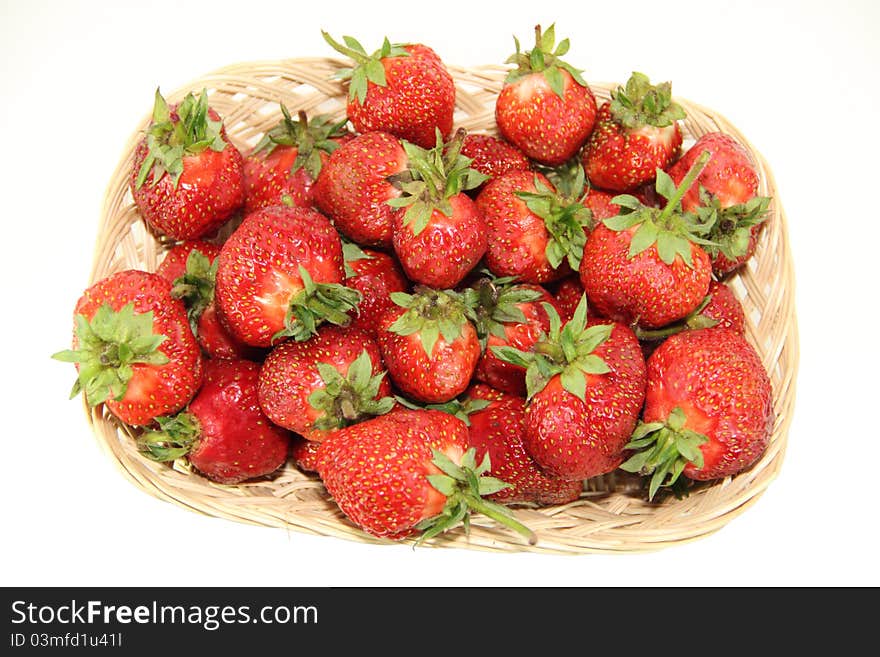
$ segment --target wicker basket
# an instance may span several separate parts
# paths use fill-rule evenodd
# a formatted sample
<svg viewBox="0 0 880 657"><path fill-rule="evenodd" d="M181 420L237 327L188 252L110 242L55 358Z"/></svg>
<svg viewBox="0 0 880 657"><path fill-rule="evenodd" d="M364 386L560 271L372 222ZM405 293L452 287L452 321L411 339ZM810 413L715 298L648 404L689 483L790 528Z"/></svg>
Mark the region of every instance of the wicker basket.
<svg viewBox="0 0 880 657"><path fill-rule="evenodd" d="M745 473L696 488L684 500L668 496L660 502L648 503L636 479L621 472L588 481L580 500L564 505L539 509L522 507L515 510L518 518L538 534L536 546L526 545L520 537L480 516L474 517L469 535L459 529L431 541L427 545L501 551L524 551L573 554L650 551L702 537L719 529L751 505L774 479L782 464L794 404L798 351L798 339L794 307L793 270L784 215L768 165L735 127L715 112L678 98L688 115L683 127L687 140L716 129L733 135L750 149L762 180L760 193L775 198L754 259L730 283L746 310L748 336L759 352L770 374L775 394L775 424L771 444L761 460ZM170 465L151 462L137 452L130 428L120 424L101 407L86 410L98 441L131 482L154 496L205 514L248 523L366 542L383 542L360 531L345 518L317 478L305 475L289 464L270 480L233 487L218 485L188 471L184 461ZM280 100L290 109L344 116L346 90L330 76L345 63L325 58L245 63L226 67L199 79L176 92L165 94L170 102L178 102L187 91L207 88L212 106L223 116L229 136L244 150L256 143L260 136L278 121ZM146 230L133 204L127 184L134 147L148 121L147 115L124 149L124 155L108 186L91 273L92 281L128 267L154 271L166 247ZM457 85L456 125L477 132L495 133L494 102L507 69L499 67L464 68L449 66ZM599 99L607 99L612 85L595 84L593 89Z"/></svg>

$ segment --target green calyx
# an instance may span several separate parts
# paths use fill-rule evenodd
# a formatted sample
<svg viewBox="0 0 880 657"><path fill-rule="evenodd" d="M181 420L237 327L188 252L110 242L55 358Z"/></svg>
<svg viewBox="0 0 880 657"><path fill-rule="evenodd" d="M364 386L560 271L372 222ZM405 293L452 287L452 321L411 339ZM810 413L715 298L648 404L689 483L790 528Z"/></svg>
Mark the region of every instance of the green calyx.
<svg viewBox="0 0 880 657"><path fill-rule="evenodd" d="M371 54L367 53L364 48L353 36L343 36L344 45L336 41L327 32L322 30L322 35L325 40L334 50L354 60L355 67L342 69L335 74L336 79L350 80L349 93L349 98L356 101L362 106L365 102L369 83L383 87L387 86L385 71L382 60L389 57L404 57L409 55L405 48L405 44L392 44L386 37L380 49Z"/></svg>
<svg viewBox="0 0 880 657"><path fill-rule="evenodd" d="M505 63L514 64L518 67L510 71L505 80L506 85L532 73L542 73L550 87L560 98L564 98L564 79L561 71L567 71L576 82L583 87L588 87L582 76L582 71L559 59L568 52L570 45L568 38L564 39L556 46L555 41L555 23L546 30L542 32L540 24L535 27L535 45L532 50L523 52L518 39L514 36L516 52L507 59Z"/></svg>
<svg viewBox="0 0 880 657"><path fill-rule="evenodd" d="M732 261L747 254L753 228L767 219L771 198L757 196L744 203L722 208L717 198L701 186L700 191L700 206L696 211L701 224L707 228L707 237L713 243L706 247L706 251L713 259L720 253Z"/></svg>
<svg viewBox="0 0 880 657"><path fill-rule="evenodd" d="M339 121L334 121L327 115L318 115L309 119L304 111L300 111L295 121L292 117L283 102L280 106L283 118L278 124L267 132L254 148L254 153L261 152L270 153L279 145L297 148L297 155L290 169L291 175L303 167L313 179L316 179L322 168L321 153L330 154L340 145L334 140L347 134L346 128L347 117Z"/></svg>
<svg viewBox="0 0 880 657"><path fill-rule="evenodd" d="M357 290L335 283L315 283L308 271L300 264L299 273L303 283L303 288L291 301L285 317L285 327L272 336L272 342L285 338L291 338L297 341L306 341L316 333L319 326L326 322L341 326L347 326L351 321L350 313L357 310L362 297Z"/></svg>
<svg viewBox="0 0 880 657"><path fill-rule="evenodd" d="M134 303L128 303L117 312L108 304L103 304L89 321L82 313L75 316L75 328L77 349L57 352L51 357L59 361L79 364L78 375L70 394L70 399L84 392L88 404L93 407L108 400L117 401L123 397L133 373L132 366L137 363L160 366L169 362L169 358L157 348L168 338L153 332L153 312L134 313Z"/></svg>
<svg viewBox="0 0 880 657"><path fill-rule="evenodd" d="M708 294L694 310L681 320L657 329L647 329L640 327L636 324L632 328L639 340L650 341L660 340L686 330L694 330L714 327L720 322L703 312L711 301L712 295Z"/></svg>
<svg viewBox="0 0 880 657"><path fill-rule="evenodd" d="M686 119L686 114L683 108L672 100L671 83L665 82L652 86L648 77L640 72L633 72L627 83L625 88L621 87L611 93L612 99L610 107L612 117L625 128L632 130L649 125L657 127L668 127L676 121Z"/></svg>
<svg viewBox="0 0 880 657"><path fill-rule="evenodd" d="M315 363L324 385L310 394L308 398L309 405L323 413L312 426L318 430L332 430L344 428L370 417L386 414L394 407L395 399L389 396L377 398L381 384L387 372L383 371L373 375L373 363L365 349L350 365L346 373L342 373L334 366L321 362Z"/></svg>
<svg viewBox="0 0 880 657"><path fill-rule="evenodd" d="M553 377L559 375L562 388L585 402L587 382L585 375L601 375L611 371L606 362L593 351L609 338L614 328L612 324L598 324L587 328L587 299L583 295L571 319L563 326L556 310L548 303L543 304L550 320L550 331L527 352L509 346L491 347L491 351L501 360L527 368L525 379L528 400L542 390Z"/></svg>
<svg viewBox="0 0 880 657"><path fill-rule="evenodd" d="M657 254L665 264L671 265L677 256L682 258L689 268L694 268L691 249L693 243L706 248L715 244L708 238L709 226L699 220L697 215L684 212L681 207L681 199L697 178L709 160L710 154L705 151L696 161L677 188L669 175L661 169L656 169L656 192L668 200L664 209L659 209L643 205L636 197L624 194L613 197L612 202L621 207L620 214L602 221L610 230L623 231L639 226L632 237L628 254L630 259L656 245Z"/></svg>
<svg viewBox="0 0 880 657"><path fill-rule="evenodd" d="M707 436L685 428L686 416L681 407L675 407L665 422L639 423L624 449L636 450L635 454L618 467L625 471L651 477L649 485L649 499L653 499L657 491L664 486L674 486L687 464L692 463L698 468L702 468L704 463L702 452L699 446L709 441Z"/></svg>
<svg viewBox="0 0 880 657"><path fill-rule="evenodd" d="M222 121L212 119L209 115L207 91L203 90L197 99L191 92L180 102L173 116L165 100L157 88L151 124L146 131L148 152L139 170L135 185L139 189L152 171L152 184L156 184L164 174L170 175L175 187L183 171L183 157L198 154L208 148L218 152L225 150L226 142L222 136Z"/></svg>
<svg viewBox="0 0 880 657"><path fill-rule="evenodd" d="M441 335L446 343L450 344L460 337L466 323L476 321L475 307L475 292L469 288L459 292L452 290L439 290L418 286L413 294L395 292L390 295L391 300L397 305L407 310L387 328L392 332L402 336L418 334L423 349L428 358L432 357L435 344Z"/></svg>
<svg viewBox="0 0 880 657"><path fill-rule="evenodd" d="M528 321L519 305L534 302L541 298L541 293L536 289L523 285L516 285L516 277L495 277L488 273L485 277L481 278L470 287L476 292L476 320L475 324L482 348L485 348L489 335L494 335L502 340L506 340L505 326L511 324L521 324Z"/></svg>
<svg viewBox="0 0 880 657"><path fill-rule="evenodd" d="M213 263L203 254L199 250L195 249L188 254L185 273L173 281L171 294L175 298L182 300L187 310L188 319L194 334L198 334L198 321L205 309L213 302L216 274L218 263L216 257Z"/></svg>
<svg viewBox="0 0 880 657"><path fill-rule="evenodd" d="M470 427L470 421L469 416L473 413L487 408L490 404L490 400L472 398L464 394L459 397L443 403L421 405L399 395L395 396L396 401L406 408L413 410L438 410L454 416Z"/></svg>
<svg viewBox="0 0 880 657"><path fill-rule="evenodd" d="M444 507L439 515L423 520L415 526L422 532L417 542L419 544L460 525L464 526L466 534L469 530L471 513L476 511L515 531L524 537L531 546L537 542L535 534L524 525L515 519L508 508L483 498L511 486L496 478L484 475L490 470L490 460L487 452L480 464L476 464L475 449L471 448L463 455L460 466L441 452L432 448L433 462L442 473L427 475L428 482L448 499Z"/></svg>
<svg viewBox="0 0 880 657"><path fill-rule="evenodd" d="M401 142L408 158L408 169L390 179L392 184L399 188L403 194L386 202L394 208L406 208L403 218L403 226L410 226L415 235L419 235L426 227L435 209L439 210L446 216L451 216L453 211L450 199L460 193L477 187L489 178L471 167L472 159L460 154L466 131L460 129L448 143L444 143L442 134L436 129L436 146L431 149L425 149L406 141Z"/></svg>
<svg viewBox="0 0 880 657"><path fill-rule="evenodd" d="M360 246L344 237L340 236L342 244L343 257L346 277L352 277L357 275L357 272L353 269L349 263L360 260L373 259L374 257L366 253Z"/></svg>
<svg viewBox="0 0 880 657"><path fill-rule="evenodd" d="M201 431L199 423L195 416L185 411L172 416L155 418L160 429L146 431L137 438L137 446L140 452L152 460L162 462L172 461L187 455L192 449L200 437Z"/></svg>
<svg viewBox="0 0 880 657"><path fill-rule="evenodd" d="M578 165L573 179L566 183L569 193L562 193L549 187L536 176L534 180L536 191L518 191L514 194L525 202L528 209L543 220L550 237L545 250L545 254L550 265L556 270L565 260L575 272L579 268L588 233L593 226L593 214L581 201L585 185L584 169Z"/></svg>

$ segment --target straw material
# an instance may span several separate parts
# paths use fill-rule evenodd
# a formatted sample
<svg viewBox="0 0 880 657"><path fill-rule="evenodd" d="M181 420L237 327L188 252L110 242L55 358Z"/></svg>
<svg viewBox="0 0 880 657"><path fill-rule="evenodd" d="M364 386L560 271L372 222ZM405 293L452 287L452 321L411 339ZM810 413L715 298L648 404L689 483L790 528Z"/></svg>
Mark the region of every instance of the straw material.
<svg viewBox="0 0 880 657"><path fill-rule="evenodd" d="M733 125L715 112L679 98L689 117L683 123L686 143L709 131L730 133L750 150L761 179L760 194L774 197L755 257L730 282L747 315L747 336L760 352L774 387L775 424L769 449L755 466L738 476L698 486L681 501L669 496L660 502L648 503L638 478L619 471L587 482L580 500L565 505L545 508L515 508L516 517L537 533L537 544L529 547L520 537L479 515L474 518L468 536L461 528L424 545L499 551L526 551L567 554L644 552L690 541L715 532L752 505L775 478L782 465L793 410L798 359L798 338L794 305L794 277L784 214L768 164ZM132 432L100 407L85 410L100 445L133 483L154 496L204 514L252 524L373 543L383 542L360 531L345 518L316 477L300 473L291 463L271 479L234 487L217 485L188 470L185 460L169 465L152 462L138 454ZM341 118L345 112L345 88L330 76L346 63L332 59L316 58L237 64L218 70L165 97L177 103L189 91L209 90L211 104L224 118L229 136L245 153L279 118L279 101L294 113L302 108L310 115L325 113ZM127 267L154 271L167 246L147 231L133 204L127 182L135 146L150 118L145 115L137 131L132 135L108 187L96 244L91 282ZM470 131L496 134L493 107L507 69L499 67L449 68L457 84L456 124ZM605 100L616 85L593 84L597 100Z"/></svg>

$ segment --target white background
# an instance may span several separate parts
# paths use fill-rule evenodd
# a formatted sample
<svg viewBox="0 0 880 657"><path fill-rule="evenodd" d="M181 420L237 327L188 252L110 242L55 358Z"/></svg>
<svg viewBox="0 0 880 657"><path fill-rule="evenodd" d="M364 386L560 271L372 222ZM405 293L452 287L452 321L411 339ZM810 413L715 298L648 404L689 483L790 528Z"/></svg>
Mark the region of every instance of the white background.
<svg viewBox="0 0 880 657"><path fill-rule="evenodd" d="M537 15L535 2L484 3L247 2L63 2L0 0L0 173L5 243L0 260L3 308L2 417L0 584L7 585L577 585L878 585L877 536L877 294L876 285L878 122L879 5L869 2L556 2L555 14ZM672 80L674 93L722 112L745 133L772 165L789 222L796 267L801 356L796 410L782 473L755 505L711 537L646 555L596 556L495 555L476 551L376 546L242 525L198 515L152 498L127 482L100 451L86 423L80 401L66 401L74 370L48 357L68 344L72 306L86 284L104 190L128 137L150 108L155 87L172 90L222 65L249 60L331 55L319 32L356 35L371 51L386 33L393 41L423 41L453 64L501 63L513 49L513 33L530 45L533 24L555 22L558 35L571 37L570 62L584 69L587 80L624 82L632 70L642 70L655 80ZM425 6L429 14L392 9Z"/></svg>

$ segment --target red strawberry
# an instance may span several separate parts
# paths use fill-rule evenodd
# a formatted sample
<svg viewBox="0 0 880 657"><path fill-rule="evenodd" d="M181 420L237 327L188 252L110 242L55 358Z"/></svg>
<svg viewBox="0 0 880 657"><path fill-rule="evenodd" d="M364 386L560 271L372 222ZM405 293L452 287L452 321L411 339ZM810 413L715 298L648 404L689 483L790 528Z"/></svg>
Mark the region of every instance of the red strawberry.
<svg viewBox="0 0 880 657"><path fill-rule="evenodd" d="M308 119L304 111L299 112L298 120L292 119L286 107L281 103L283 118L279 124L266 133L244 162L245 211L249 212L264 207L281 204L287 198L292 205L308 207L314 203L314 183L328 157L339 145L354 136L344 127L348 120L334 121L324 114Z"/></svg>
<svg viewBox="0 0 880 657"><path fill-rule="evenodd" d="M145 432L138 440L139 449L148 457L158 461L169 461L186 456L197 471L213 481L225 484L234 484L271 474L280 468L287 460L289 445L289 435L287 431L270 423L261 410L257 399L257 384L260 367L258 363L237 359L206 361L204 383L185 411L171 417L158 418L159 430Z"/></svg>
<svg viewBox="0 0 880 657"><path fill-rule="evenodd" d="M359 328L374 336L378 330L378 323L381 317L387 310L395 305L391 299L391 293L408 291L409 283L396 260L391 255L378 251L367 249L362 249L352 242L343 242L346 276L345 285L360 292L362 298L358 306L358 312L349 325L353 328Z"/></svg>
<svg viewBox="0 0 880 657"><path fill-rule="evenodd" d="M464 133L460 131L450 143L444 144L439 135L437 145L429 151L409 143L404 143L411 180L402 183L402 195L387 202L397 209L392 216L393 244L395 252L405 273L413 282L439 289L452 288L459 284L481 259L486 251L486 226L482 213L465 191L476 187L486 179L470 167L470 160L460 155L460 151Z"/></svg>
<svg viewBox="0 0 880 657"><path fill-rule="evenodd" d="M172 283L172 296L184 301L191 326L205 354L212 358L245 358L256 359L259 355L256 350L236 340L222 325L216 312L214 293L217 257L221 246L201 240L193 240L178 244L171 248L157 268L156 273Z"/></svg>
<svg viewBox="0 0 880 657"><path fill-rule="evenodd" d="M386 202L401 195L401 191L389 181L402 174L407 168L407 156L401 143L396 137L384 132L371 132L359 136L336 149L325 164L315 183L314 192L316 206L332 220L337 229L348 238L361 245L390 248L392 243L392 207Z"/></svg>
<svg viewBox="0 0 880 657"><path fill-rule="evenodd" d="M596 221L616 216L620 211L620 206L611 202L615 195L595 188L590 188L586 196L582 201L591 212Z"/></svg>
<svg viewBox="0 0 880 657"><path fill-rule="evenodd" d="M682 133L678 121L686 117L684 110L671 99L671 84L667 82L654 86L644 74L634 72L624 87L612 92L612 100L603 104L599 111L595 128L582 154L583 164L591 184L604 189L620 192L632 190L640 185L654 180L657 169L666 169L677 155L682 143Z"/></svg>
<svg viewBox="0 0 880 657"><path fill-rule="evenodd" d="M345 46L336 42L326 32L322 32L325 39L334 49L354 60L355 66L340 72L342 79L350 79L347 115L358 132L384 131L428 149L435 144L435 131L439 130L445 139L452 131L456 92L454 81L441 60L432 49L422 44L391 44L386 37L381 48L369 56L361 44L350 36L344 36Z"/></svg>
<svg viewBox="0 0 880 657"><path fill-rule="evenodd" d="M658 347L648 360L648 379L643 421L634 433L628 448L638 450L621 468L651 476L649 497L653 497L660 486L672 485L682 473L690 479L703 481L734 475L751 466L764 452L769 444L774 418L771 384L758 354L742 335L730 329L711 328L682 332L669 338Z"/></svg>
<svg viewBox="0 0 880 657"><path fill-rule="evenodd" d="M477 206L482 212L488 229L487 238L488 242L485 260L487 266L496 276L514 276L522 283L542 284L560 278L577 269L592 219L590 212L577 199L559 193L544 174L525 171L511 171L487 183L477 197Z"/></svg>
<svg viewBox="0 0 880 657"><path fill-rule="evenodd" d="M471 167L491 179L513 170L527 170L531 169L531 163L526 155L516 147L497 137L491 135L470 133L465 136L461 151L462 155L472 160Z"/></svg>
<svg viewBox="0 0 880 657"><path fill-rule="evenodd" d="M555 166L561 164L576 154L593 130L597 108L594 95L581 76L581 72L558 58L568 51L569 44L567 38L555 47L555 29L553 25L543 34L540 26L536 26L536 44L532 51L520 52L520 43L515 37L516 53L506 61L518 65L508 75L496 101L496 122L503 137L523 151L529 158L546 165Z"/></svg>
<svg viewBox="0 0 880 657"><path fill-rule="evenodd" d="M320 447L321 443L317 441L311 441L296 435L291 435L291 441L290 456L297 468L302 471L308 473L317 473L319 460Z"/></svg>
<svg viewBox="0 0 880 657"><path fill-rule="evenodd" d="M269 353L260 371L258 392L261 407L272 422L296 432L309 440L321 441L330 433L372 416L388 412L394 404L390 384L386 378L377 343L361 330L328 325L320 328L315 336L304 342L286 341L277 346Z"/></svg>
<svg viewBox="0 0 880 657"><path fill-rule="evenodd" d="M556 284L554 290L555 305L563 321L566 322L570 320L573 315L585 292L580 280L579 275L575 274L563 279Z"/></svg>
<svg viewBox="0 0 880 657"><path fill-rule="evenodd" d="M703 135L669 170L669 175L676 184L684 178L688 170L702 153L708 151L712 156L697 180L697 184L690 188L682 199L682 206L685 211L699 213L701 220L709 226L708 238L717 244L707 247L716 275L722 276L740 267L752 256L757 246L757 237L766 219L770 198L757 196L759 177L746 149L732 137L722 133L712 132Z"/></svg>
<svg viewBox="0 0 880 657"><path fill-rule="evenodd" d="M136 149L130 177L130 189L135 202L145 221L155 230L174 239L194 239L208 235L225 223L244 202L242 155L228 139L220 117L207 104L207 93L203 91L198 100L190 92L179 105L169 107L157 89L151 124Z"/></svg>
<svg viewBox="0 0 880 657"><path fill-rule="evenodd" d="M463 522L467 528L471 509L486 514L521 533L534 543L534 535L499 505L483 500L482 496L497 492L504 484L496 479L482 476L489 464L484 462L477 466L468 444L468 429L461 420L441 411L400 409L338 431L321 443L318 468L326 489L342 510L354 523L371 535L398 540L420 533L419 541L426 540Z"/></svg>
<svg viewBox="0 0 880 657"><path fill-rule="evenodd" d="M88 404L93 407L103 403L122 422L136 426L149 424L155 417L178 411L192 398L202 381L202 355L190 328L183 302L171 297L171 284L156 274L133 270L127 270L107 276L86 289L76 304L73 349L56 353L53 358L75 363L79 375L71 393L71 398L83 391Z"/></svg>
<svg viewBox="0 0 880 657"><path fill-rule="evenodd" d="M623 461L625 445L636 424L644 400L645 380L645 364L639 343L632 330L621 324L600 320L587 321L585 297L570 321L561 328L558 316L551 312L552 327L547 337L527 352L505 347L493 349L500 358L527 367L528 400L523 441L526 450L548 475L571 480L581 480L611 472Z"/></svg>
<svg viewBox="0 0 880 657"><path fill-rule="evenodd" d="M634 196L618 196L615 201L621 206L621 214L599 223L591 233L584 249L580 270L581 281L590 302L601 315L626 324L635 324L643 328L658 328L684 318L696 308L706 295L711 278L711 265L708 256L701 245L707 242L699 235L706 230L694 217L681 211L678 201L699 173L700 166L706 162L702 158L677 190L663 171L658 172L657 191L670 200L663 210L642 205Z"/></svg>
<svg viewBox="0 0 880 657"><path fill-rule="evenodd" d="M380 321L377 337L384 363L393 382L403 393L416 400L428 403L445 402L460 394L467 388L479 358L481 350L476 330L471 320L475 319L471 303L466 296L449 290L443 291L416 287L416 294L393 293L392 298L397 307L388 310Z"/></svg>
<svg viewBox="0 0 880 657"><path fill-rule="evenodd" d="M329 220L314 209L282 206L264 208L248 215L224 244L219 255L216 278L215 301L221 321L237 340L252 346L268 347L285 336L304 341L314 334L319 323L326 322L346 326L352 319L347 313L355 309L360 297L359 293L342 285L345 277L341 241Z"/></svg>

